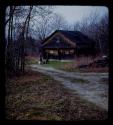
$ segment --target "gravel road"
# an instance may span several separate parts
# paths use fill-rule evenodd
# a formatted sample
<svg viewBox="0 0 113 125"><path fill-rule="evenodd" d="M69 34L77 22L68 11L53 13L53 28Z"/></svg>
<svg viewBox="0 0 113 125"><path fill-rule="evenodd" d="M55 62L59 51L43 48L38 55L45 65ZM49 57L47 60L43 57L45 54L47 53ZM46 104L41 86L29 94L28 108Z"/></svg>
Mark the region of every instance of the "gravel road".
<svg viewBox="0 0 113 125"><path fill-rule="evenodd" d="M51 67L44 67L40 65L32 64L34 65L30 65L31 68L32 66L32 70L38 71L45 74L49 75L56 80L61 82L64 86L72 90L76 90L77 93L83 98L91 102L92 102L98 106L106 110L108 110L108 83L104 82L102 82L102 79L108 79L108 73L86 73L72 72L68 72L55 69Z"/></svg>

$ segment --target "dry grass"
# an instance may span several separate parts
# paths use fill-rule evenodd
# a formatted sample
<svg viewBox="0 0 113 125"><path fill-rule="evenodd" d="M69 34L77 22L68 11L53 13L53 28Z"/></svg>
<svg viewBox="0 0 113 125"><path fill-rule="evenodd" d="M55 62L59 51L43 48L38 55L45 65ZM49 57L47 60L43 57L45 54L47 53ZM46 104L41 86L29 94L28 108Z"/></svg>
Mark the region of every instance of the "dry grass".
<svg viewBox="0 0 113 125"><path fill-rule="evenodd" d="M67 120L65 121L72 120L102 120L107 118L107 112L91 103L90 103L85 100L81 99L77 93L72 93L72 91L66 89L63 85L47 76L44 75L40 73L32 71L27 71L23 76L12 78L14 79L8 79L6 85L6 117L7 119L18 120Z"/></svg>
<svg viewBox="0 0 113 125"><path fill-rule="evenodd" d="M95 72L100 73L109 72L109 68L107 67L93 67L91 68L81 68L80 71L83 72Z"/></svg>
<svg viewBox="0 0 113 125"><path fill-rule="evenodd" d="M84 64L82 65L88 64L94 61L95 60L99 59L99 57L96 57L94 60L90 57L79 57L81 58L76 58L76 59L70 62L53 61L49 61L49 63L47 64L43 64L43 66L48 67L53 67L53 68L62 70L70 72L98 72L96 73L101 72L108 72L109 70L109 68L107 67L93 67L89 68L91 67L82 68L78 68L78 66ZM28 56L30 57L26 57L26 63L27 65L32 64L38 64L39 58L40 57L32 57Z"/></svg>
<svg viewBox="0 0 113 125"><path fill-rule="evenodd" d="M26 64L38 64L39 59L38 55L37 57L27 56L26 59Z"/></svg>
<svg viewBox="0 0 113 125"><path fill-rule="evenodd" d="M109 72L109 68L107 67L94 67L88 68L90 67L82 68L74 67L74 65L73 65L69 64L71 65L66 65L66 66L59 68L62 70L69 72L91 72L100 73Z"/></svg>
<svg viewBox="0 0 113 125"><path fill-rule="evenodd" d="M81 56L83 57L78 57L75 59L77 67L78 66L83 65L87 65L93 62L94 60L91 56L85 57L87 56Z"/></svg>

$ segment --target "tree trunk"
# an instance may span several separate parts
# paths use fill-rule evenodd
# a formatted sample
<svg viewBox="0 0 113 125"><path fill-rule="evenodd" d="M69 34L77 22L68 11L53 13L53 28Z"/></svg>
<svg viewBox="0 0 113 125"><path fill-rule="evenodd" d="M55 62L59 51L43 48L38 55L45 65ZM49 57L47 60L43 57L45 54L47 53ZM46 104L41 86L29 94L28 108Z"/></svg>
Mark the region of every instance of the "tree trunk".
<svg viewBox="0 0 113 125"><path fill-rule="evenodd" d="M27 16L25 21L24 24L22 34L22 43L21 56L21 70L24 74L25 66L25 41L27 40L28 34L29 23L30 21L31 12L33 8L33 6L30 6L30 8L28 16Z"/></svg>

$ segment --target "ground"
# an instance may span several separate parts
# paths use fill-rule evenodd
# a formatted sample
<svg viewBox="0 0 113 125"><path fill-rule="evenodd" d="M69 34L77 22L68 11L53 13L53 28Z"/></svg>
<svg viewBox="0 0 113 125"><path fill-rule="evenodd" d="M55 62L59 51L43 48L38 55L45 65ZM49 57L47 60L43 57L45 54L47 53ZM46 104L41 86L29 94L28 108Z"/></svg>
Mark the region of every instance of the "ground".
<svg viewBox="0 0 113 125"><path fill-rule="evenodd" d="M50 62L50 59L48 63L43 65L44 64L40 64L44 67L53 67L54 69L58 69L63 70L69 72L98 72L96 73L100 72L103 73L104 72L108 72L109 71L108 67L104 67L98 68L99 67L95 68L97 67L89 68L80 68L82 69L78 68L77 69L77 64L76 60L60 60L62 61L56 60L51 60ZM39 57L38 59L38 57L27 57L26 61L28 65L29 64L38 64Z"/></svg>
<svg viewBox="0 0 113 125"><path fill-rule="evenodd" d="M57 69L57 68L40 65L38 65L36 61L34 65L33 62L27 66L25 74L13 78L7 79L6 84L6 118L8 119L19 120L66 120L64 121L73 120L102 120L107 119L108 115L108 73L88 73L72 72L68 72Z"/></svg>
<svg viewBox="0 0 113 125"><path fill-rule="evenodd" d="M68 89L63 85L59 82L46 75L43 75L43 74L36 71L30 71L32 70L25 72L25 75L13 78L14 79L9 79L7 80L6 89L6 117L7 119L16 120L66 120L64 121L73 120L102 120L107 119L107 111L86 100L81 98L76 91L74 93Z"/></svg>
<svg viewBox="0 0 113 125"><path fill-rule="evenodd" d="M54 79L61 82L61 83L69 89L70 89L77 92L81 97L86 99L105 109L108 110L108 79L108 73L89 73L69 72L63 71L56 69L55 69L51 67L42 67L44 66L33 64L35 65L31 65L32 69L33 70L38 71L42 73L50 76Z"/></svg>

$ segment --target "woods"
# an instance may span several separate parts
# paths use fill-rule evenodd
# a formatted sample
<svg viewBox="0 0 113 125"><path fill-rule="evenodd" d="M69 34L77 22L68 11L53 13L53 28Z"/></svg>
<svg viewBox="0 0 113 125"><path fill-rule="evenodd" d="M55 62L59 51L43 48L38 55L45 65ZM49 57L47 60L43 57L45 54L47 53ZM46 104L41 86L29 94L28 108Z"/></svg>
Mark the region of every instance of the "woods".
<svg viewBox="0 0 113 125"><path fill-rule="evenodd" d="M31 30L31 26L34 13L40 15L46 13L47 9L43 7L36 7L38 8L31 6L25 6L27 7L21 6L8 6L6 10L6 20L5 24L6 32L6 37L5 56L6 74L14 75L16 73L23 72L24 74L25 68L25 54L27 42L30 37L33 38L30 35Z"/></svg>
<svg viewBox="0 0 113 125"><path fill-rule="evenodd" d="M5 31L5 56L6 74L8 74L12 75L17 73L22 72L24 73L25 69L25 56L28 55L30 50L32 55L33 52L36 55L40 54L39 53L41 44L46 37L47 37L56 30L66 30L71 31L69 30L75 31L79 31L87 35L95 41L96 41L97 56L98 55L108 55L109 50L108 45L108 30L109 24L108 26L109 20L108 13L106 13L102 16L100 18L96 12L92 12L84 18L81 21L70 24L63 16L54 12L55 6L8 6L6 9Z"/></svg>
<svg viewBox="0 0 113 125"><path fill-rule="evenodd" d="M96 41L96 46L98 54L102 55L106 54L105 55L107 54L108 55L109 46L108 48L109 40L108 42L109 35L108 35L109 33L109 16L107 12L101 17L100 18L98 14L95 10L95 12L92 12L87 16L80 22L75 23L74 25L74 29L75 31L77 30L82 32L92 38Z"/></svg>

